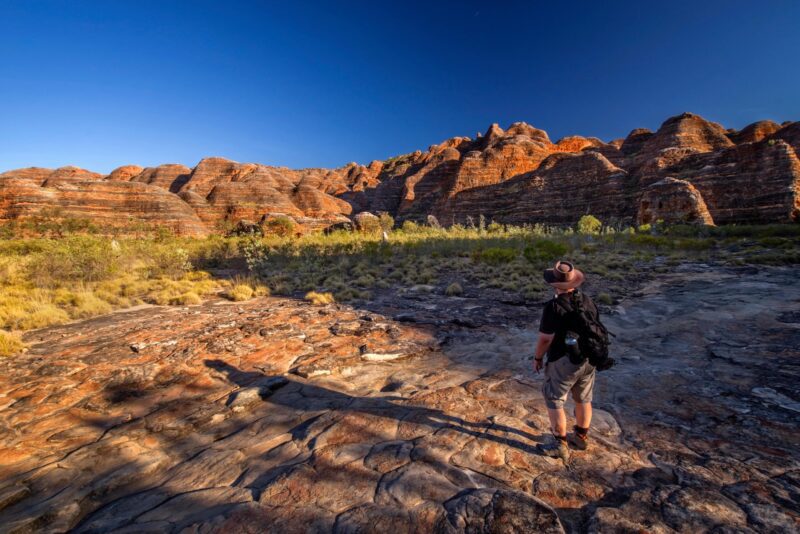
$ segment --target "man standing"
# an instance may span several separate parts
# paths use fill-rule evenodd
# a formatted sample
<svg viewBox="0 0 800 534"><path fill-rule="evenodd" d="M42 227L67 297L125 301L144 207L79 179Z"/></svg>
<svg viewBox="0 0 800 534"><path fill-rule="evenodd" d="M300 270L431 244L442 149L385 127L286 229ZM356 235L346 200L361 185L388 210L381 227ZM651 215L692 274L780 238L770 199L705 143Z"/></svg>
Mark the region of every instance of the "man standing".
<svg viewBox="0 0 800 534"><path fill-rule="evenodd" d="M597 308L588 296L577 290L584 281L584 274L567 261L558 261L553 268L544 271L544 280L555 289L555 296L545 306L541 320L534 359L534 369L537 373L544 367L545 373L543 393L549 416L553 439L551 443L540 445L539 449L544 454L567 461L569 457L568 441L577 450L586 450L588 446L588 433L592 415L591 401L595 379L595 368L586 357L582 356L578 347L576 332L582 332L581 315L578 310L598 316ZM575 402L575 412L576 424L573 432L568 437L564 404L570 392ZM547 353L547 363L543 362Z"/></svg>

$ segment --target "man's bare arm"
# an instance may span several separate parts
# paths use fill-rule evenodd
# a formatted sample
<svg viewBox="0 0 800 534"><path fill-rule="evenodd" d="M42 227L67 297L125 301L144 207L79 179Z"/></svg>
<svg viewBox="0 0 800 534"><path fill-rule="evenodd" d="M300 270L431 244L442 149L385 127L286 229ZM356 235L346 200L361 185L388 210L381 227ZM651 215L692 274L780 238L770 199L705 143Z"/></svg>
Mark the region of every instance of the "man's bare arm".
<svg viewBox="0 0 800 534"><path fill-rule="evenodd" d="M550 346L554 338L554 334L546 334L539 331L534 358L534 368L537 373L540 371L543 365L543 358Z"/></svg>
<svg viewBox="0 0 800 534"><path fill-rule="evenodd" d="M546 334L539 331L535 353L535 358L539 359L543 358L545 354L551 345L554 338L554 334Z"/></svg>

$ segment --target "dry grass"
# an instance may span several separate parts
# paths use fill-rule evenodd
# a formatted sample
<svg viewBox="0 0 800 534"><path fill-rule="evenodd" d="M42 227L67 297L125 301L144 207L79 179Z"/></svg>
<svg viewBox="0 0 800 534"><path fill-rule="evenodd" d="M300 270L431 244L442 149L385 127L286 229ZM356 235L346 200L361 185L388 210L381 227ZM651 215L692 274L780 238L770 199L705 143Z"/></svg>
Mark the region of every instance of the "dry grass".
<svg viewBox="0 0 800 534"><path fill-rule="evenodd" d="M753 264L800 265L800 225L734 226L713 228L652 225L638 229L602 227L599 233L577 233L571 230L532 226L519 227L498 225L468 228L457 225L447 229L406 222L383 243L380 235L361 232L335 232L331 235L307 234L301 237L270 235L263 238L232 238L182 239L166 236L115 239L83 235L51 239L0 239L0 330L24 331L107 313L112 310L146 303L161 305L195 305L215 293L237 301L273 293L306 298L314 304L373 298L374 291L434 285L436 292L454 296L463 292L463 287L515 293L534 303L548 297L549 289L541 280L541 271L559 257L571 260L588 273L593 290L600 291L597 302L614 301L609 295L622 295L628 282L622 274L633 270L649 273L668 272L686 260L739 265ZM216 269L226 269L224 278L212 276ZM248 267L250 275L229 279L231 272L245 274Z"/></svg>
<svg viewBox="0 0 800 534"><path fill-rule="evenodd" d="M146 303L161 305L191 305L200 303L205 296L219 292L227 286L226 281L217 279L198 267L214 263L214 258L231 258L233 248L238 251L237 241L203 240L115 239L93 236L74 236L61 239L26 239L0 240L0 328L25 331L108 313L115 309ZM264 294L269 290L253 288L253 293Z"/></svg>
<svg viewBox="0 0 800 534"><path fill-rule="evenodd" d="M185 293L181 296L181 300L180 304L185 305L197 305L202 303L202 298L196 293L192 291Z"/></svg>
<svg viewBox="0 0 800 534"><path fill-rule="evenodd" d="M16 334L0 330L0 357L4 357L13 355L22 351L25 347L24 343L21 340Z"/></svg>
<svg viewBox="0 0 800 534"><path fill-rule="evenodd" d="M329 293L321 293L314 291L309 291L305 296L305 300L316 306L321 306L331 304L335 302L333 294Z"/></svg>
<svg viewBox="0 0 800 534"><path fill-rule="evenodd" d="M237 284L225 291L224 295L227 299L238 302L239 301L244 301L248 300L253 297L254 290L249 285L243 284Z"/></svg>

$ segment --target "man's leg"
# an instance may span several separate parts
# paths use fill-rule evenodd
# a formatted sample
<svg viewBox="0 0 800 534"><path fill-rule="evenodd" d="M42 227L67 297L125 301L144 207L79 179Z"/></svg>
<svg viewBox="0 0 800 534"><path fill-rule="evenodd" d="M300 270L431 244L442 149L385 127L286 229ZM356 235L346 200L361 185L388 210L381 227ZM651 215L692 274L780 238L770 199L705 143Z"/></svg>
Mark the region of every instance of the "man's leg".
<svg viewBox="0 0 800 534"><path fill-rule="evenodd" d="M569 383L564 383L559 370L559 361L546 364L545 371L545 379L543 385L543 393L550 421L550 425L553 436L553 442L538 445L540 452L548 456L561 458L565 463L569 458L569 452L566 439L566 416L563 408L569 389Z"/></svg>
<svg viewBox="0 0 800 534"><path fill-rule="evenodd" d="M591 402L575 402L575 417L577 426L588 429L590 425L592 417L592 407ZM566 421L563 426L566 430Z"/></svg>
<svg viewBox="0 0 800 534"><path fill-rule="evenodd" d="M572 395L575 402L575 411L576 425L574 428L574 434L571 434L569 438L570 443L578 450L586 450L588 447L588 434L592 416L592 408L591 404L595 377L595 370L586 361L585 365L585 374L576 383L572 389Z"/></svg>
<svg viewBox="0 0 800 534"><path fill-rule="evenodd" d="M565 412L563 408L557 408L553 409L548 407L548 413L550 421L551 430L554 435L558 437L566 436L567 430L567 425Z"/></svg>

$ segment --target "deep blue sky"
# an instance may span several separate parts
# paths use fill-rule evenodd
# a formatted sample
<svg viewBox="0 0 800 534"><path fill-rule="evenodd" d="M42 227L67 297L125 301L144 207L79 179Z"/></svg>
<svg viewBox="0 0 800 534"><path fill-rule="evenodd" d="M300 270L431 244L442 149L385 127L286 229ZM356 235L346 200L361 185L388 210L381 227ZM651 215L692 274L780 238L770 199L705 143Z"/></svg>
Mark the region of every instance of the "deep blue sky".
<svg viewBox="0 0 800 534"><path fill-rule="evenodd" d="M296 2L176 1L0 0L0 170L32 165L53 167L72 164L104 172L127 162L148 166L171 161L191 165L208 155L293 167L338 166L350 161L367 162L427 147L453 135L473 135L495 121L504 126L521 119L548 131L553 140L571 134L593 135L606 140L624 136L635 127L655 128L669 116L689 110L734 128L762 118L800 120L800 1L705 0L658 2L543 2L538 0L490 2Z"/></svg>

